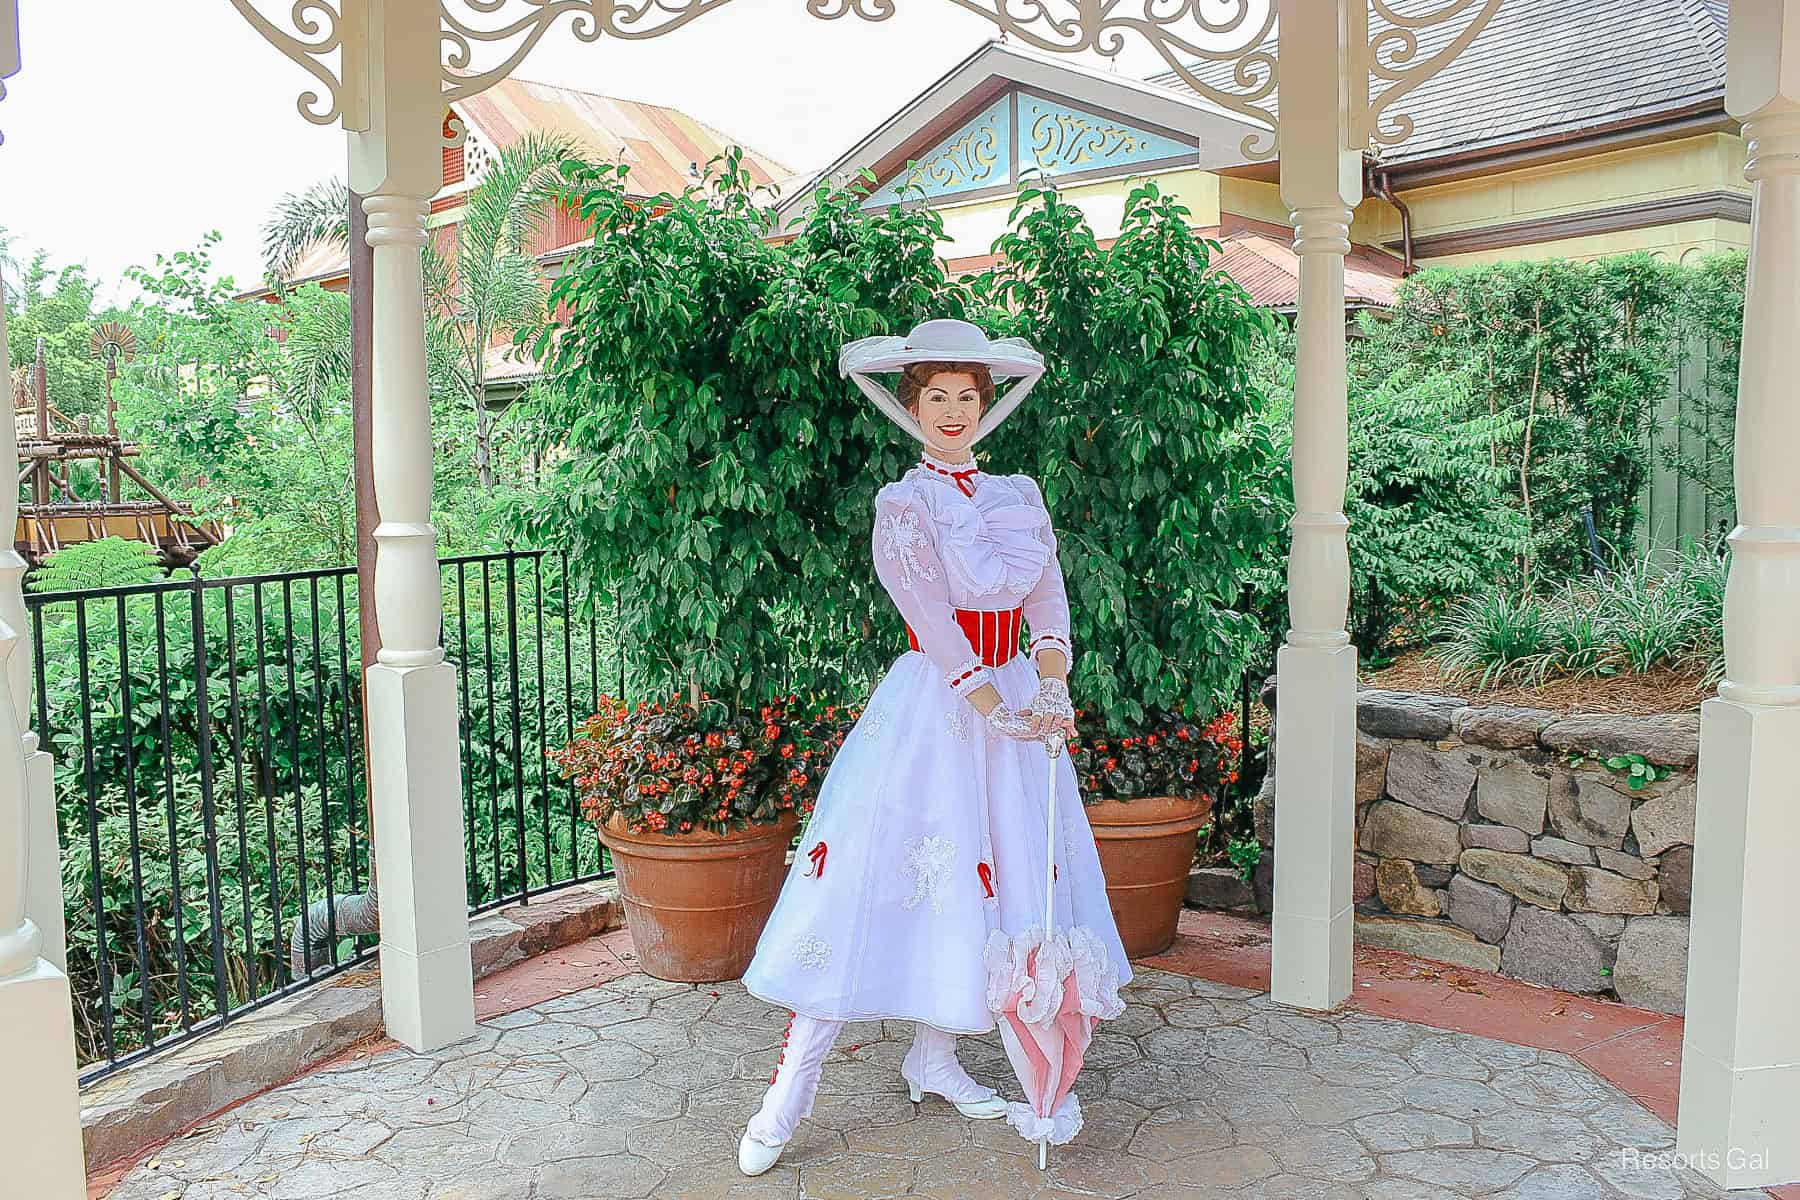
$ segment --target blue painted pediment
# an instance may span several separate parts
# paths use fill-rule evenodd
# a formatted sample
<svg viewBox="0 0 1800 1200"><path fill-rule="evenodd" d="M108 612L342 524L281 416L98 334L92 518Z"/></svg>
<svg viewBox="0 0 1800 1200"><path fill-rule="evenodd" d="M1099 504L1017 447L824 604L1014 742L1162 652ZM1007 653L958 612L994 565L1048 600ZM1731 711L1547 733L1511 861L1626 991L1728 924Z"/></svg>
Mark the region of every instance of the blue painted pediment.
<svg viewBox="0 0 1800 1200"><path fill-rule="evenodd" d="M898 201L928 197L949 196L1008 183L1012 177L1011 96L1004 96L909 164L868 198L867 205L886 205Z"/></svg>
<svg viewBox="0 0 1800 1200"><path fill-rule="evenodd" d="M1095 173L1142 164L1197 160L1198 145L1133 123L1121 117L1088 111L1057 99L1016 90L1003 96L884 181L864 204L879 207L901 201L941 198L1011 186L1024 173L1053 177Z"/></svg>

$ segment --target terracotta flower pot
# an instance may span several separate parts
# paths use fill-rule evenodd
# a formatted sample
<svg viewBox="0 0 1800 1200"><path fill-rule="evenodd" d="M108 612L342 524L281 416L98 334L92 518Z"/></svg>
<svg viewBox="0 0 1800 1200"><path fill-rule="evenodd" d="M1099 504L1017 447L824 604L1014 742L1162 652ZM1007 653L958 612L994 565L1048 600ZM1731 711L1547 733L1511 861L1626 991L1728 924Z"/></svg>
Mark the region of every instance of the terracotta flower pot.
<svg viewBox="0 0 1800 1200"><path fill-rule="evenodd" d="M655 978L684 982L713 982L741 978L778 896L786 871L785 857L799 822L791 811L774 822L720 834L704 831L674 835L629 831L616 815L600 831L601 840L612 853L620 892L640 967Z"/></svg>
<svg viewBox="0 0 1800 1200"><path fill-rule="evenodd" d="M1107 887L1109 903L1127 954L1134 959L1162 953L1173 943L1196 846L1196 832L1210 817L1214 807L1211 798L1148 797L1126 801L1107 800L1086 805L1086 814L1093 831Z"/></svg>

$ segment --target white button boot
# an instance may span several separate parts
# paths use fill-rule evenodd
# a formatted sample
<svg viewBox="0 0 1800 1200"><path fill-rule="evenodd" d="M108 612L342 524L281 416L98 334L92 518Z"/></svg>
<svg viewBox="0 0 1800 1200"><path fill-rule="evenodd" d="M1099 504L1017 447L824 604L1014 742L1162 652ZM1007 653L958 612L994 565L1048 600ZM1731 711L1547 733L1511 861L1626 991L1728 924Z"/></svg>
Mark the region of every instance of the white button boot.
<svg viewBox="0 0 1800 1200"><path fill-rule="evenodd" d="M843 1023L795 1015L790 1024L771 1084L757 1113L753 1116L739 1144L739 1169L747 1176L757 1176L773 1167L801 1119L810 1114L824 1062Z"/></svg>
<svg viewBox="0 0 1800 1200"><path fill-rule="evenodd" d="M920 1102L924 1093L934 1093L951 1102L961 1114L972 1119L985 1120L1003 1117L1007 1112L1006 1104L992 1089L979 1084L964 1071L956 1055L955 1036L922 1022L917 1022L913 1043L902 1064L902 1073L908 1084L911 1098L915 1103Z"/></svg>

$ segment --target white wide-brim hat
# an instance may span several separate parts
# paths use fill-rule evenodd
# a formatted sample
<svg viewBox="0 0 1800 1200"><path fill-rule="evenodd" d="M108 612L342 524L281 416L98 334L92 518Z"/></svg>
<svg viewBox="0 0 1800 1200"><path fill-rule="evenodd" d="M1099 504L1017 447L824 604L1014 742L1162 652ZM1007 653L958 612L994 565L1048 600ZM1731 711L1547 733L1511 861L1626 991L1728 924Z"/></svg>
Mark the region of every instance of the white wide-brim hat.
<svg viewBox="0 0 1800 1200"><path fill-rule="evenodd" d="M1014 381L1002 394L996 385L996 396L982 416L971 446L992 432L1023 400L1045 371L1043 356L1020 338L989 339L978 326L959 319L925 320L904 337L882 336L861 339L845 345L840 352L840 374L849 376L887 417L922 444L927 442L923 429L878 374L902 372L909 365L921 362L979 363L986 366L997 382L1006 378Z"/></svg>

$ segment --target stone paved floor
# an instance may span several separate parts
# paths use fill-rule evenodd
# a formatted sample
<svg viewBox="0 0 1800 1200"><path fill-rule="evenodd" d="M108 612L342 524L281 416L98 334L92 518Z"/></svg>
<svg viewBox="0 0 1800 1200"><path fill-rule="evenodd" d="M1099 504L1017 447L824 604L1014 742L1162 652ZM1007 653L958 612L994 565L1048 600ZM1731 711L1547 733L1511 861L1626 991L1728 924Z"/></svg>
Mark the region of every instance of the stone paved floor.
<svg viewBox="0 0 1800 1200"><path fill-rule="evenodd" d="M1080 1087L1088 1125L1040 1174L1033 1149L1002 1122L969 1122L933 1098L915 1110L897 1074L911 1026L870 1022L847 1027L828 1063L816 1109L770 1174L748 1181L735 1172L735 1138L762 1093L787 1018L733 984L681 986L635 974L484 1022L477 1038L428 1056L396 1048L339 1063L249 1101L141 1162L112 1193L112 1200L313 1200L599 1200L612 1197L1025 1198L1412 1200L1486 1196L1586 1199L1726 1196L1708 1182L1649 1161L1674 1146L1669 1127L1569 1056L1353 1012L1317 1017L1281 1008L1257 991L1141 969L1126 1012L1096 1038ZM962 1060L977 1078L1017 1094L996 1037L962 1041Z"/></svg>

